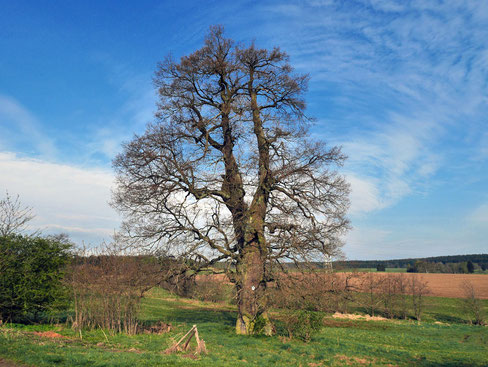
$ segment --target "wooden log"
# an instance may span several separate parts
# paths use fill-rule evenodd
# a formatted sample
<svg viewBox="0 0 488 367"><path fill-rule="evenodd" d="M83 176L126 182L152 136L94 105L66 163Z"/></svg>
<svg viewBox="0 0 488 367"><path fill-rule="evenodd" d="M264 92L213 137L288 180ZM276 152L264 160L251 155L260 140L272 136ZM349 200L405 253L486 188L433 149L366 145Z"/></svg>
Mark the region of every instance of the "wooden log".
<svg viewBox="0 0 488 367"><path fill-rule="evenodd" d="M195 354L201 354L202 352L206 354L207 354L207 352L204 340L199 338L198 330L195 327L195 337L197 342L197 346Z"/></svg>
<svg viewBox="0 0 488 367"><path fill-rule="evenodd" d="M168 354L172 353L179 350L179 345L186 339L188 335L190 335L186 343L185 342L185 347L188 345L190 340L193 335L196 328L196 325L193 325L193 326L178 342L174 344L169 348L165 350L165 353Z"/></svg>

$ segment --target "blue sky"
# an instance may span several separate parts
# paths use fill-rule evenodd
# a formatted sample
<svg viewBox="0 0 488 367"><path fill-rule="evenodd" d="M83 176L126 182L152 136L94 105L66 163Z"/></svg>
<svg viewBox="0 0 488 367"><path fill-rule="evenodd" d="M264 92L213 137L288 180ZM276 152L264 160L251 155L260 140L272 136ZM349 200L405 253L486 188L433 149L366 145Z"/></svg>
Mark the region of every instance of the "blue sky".
<svg viewBox="0 0 488 367"><path fill-rule="evenodd" d="M255 41L261 47L279 46L290 54L292 64L300 73L309 73L308 114L317 118L312 134L343 147L349 158L343 170L352 186L350 218L354 228L347 237L344 251L350 259L383 259L488 252L488 1L385 1L381 0L244 1L232 3L225 1L0 1L0 192L19 194L23 202L33 207L37 215L31 226L42 228L45 233L66 232L77 242L94 245L109 237L119 225L119 217L108 205L113 177L111 162L122 142L141 132L154 113L155 95L151 80L157 62L169 53L179 57L199 48L210 24L224 24L228 36L242 42Z"/></svg>

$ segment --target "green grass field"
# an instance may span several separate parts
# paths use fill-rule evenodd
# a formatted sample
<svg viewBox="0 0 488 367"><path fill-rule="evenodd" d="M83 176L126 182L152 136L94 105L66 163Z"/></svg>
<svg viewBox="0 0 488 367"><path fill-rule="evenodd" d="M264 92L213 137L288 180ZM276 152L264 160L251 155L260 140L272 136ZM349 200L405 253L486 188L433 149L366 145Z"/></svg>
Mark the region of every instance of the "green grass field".
<svg viewBox="0 0 488 367"><path fill-rule="evenodd" d="M0 328L0 357L33 366L238 366L453 366L488 366L488 328L463 323L465 319L457 306L458 300L427 298L426 322L419 324L413 321L381 321L341 320L326 316L324 329L308 343L288 339L280 323L276 322L279 335L272 337L248 337L234 335L235 314L233 306L225 304L213 304L178 298L160 289L154 289L143 302L141 317L146 322L166 321L172 324L175 329L164 335L143 334L134 336L104 334L99 330L84 332L82 338L69 328L62 325L6 325ZM205 341L210 354L198 357L180 354L167 355L162 352L186 332L193 324L197 324L200 335ZM42 331L55 331L66 338L47 338L33 334ZM443 324L434 324L433 319L442 320Z"/></svg>

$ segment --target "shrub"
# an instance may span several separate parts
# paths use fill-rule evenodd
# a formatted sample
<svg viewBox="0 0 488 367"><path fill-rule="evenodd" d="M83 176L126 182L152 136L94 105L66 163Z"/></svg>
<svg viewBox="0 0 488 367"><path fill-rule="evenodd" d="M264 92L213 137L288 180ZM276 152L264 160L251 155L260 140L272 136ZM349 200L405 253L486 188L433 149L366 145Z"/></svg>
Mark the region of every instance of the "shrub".
<svg viewBox="0 0 488 367"><path fill-rule="evenodd" d="M323 327L323 316L318 312L307 310L288 310L284 315L282 319L288 332L290 338L296 338L301 340L305 342L309 342L311 340L312 336L319 332Z"/></svg>
<svg viewBox="0 0 488 367"><path fill-rule="evenodd" d="M66 266L71 259L70 250L72 246L64 236L38 237L33 237L18 235L0 236L0 319L16 322L38 321L52 311L63 309L68 306L68 293L62 282L65 272Z"/></svg>
<svg viewBox="0 0 488 367"><path fill-rule="evenodd" d="M390 318L394 318L397 313L401 299L399 292L399 283L401 274L389 274L383 277L383 281L381 282L379 291L381 295L382 303L383 301L384 313Z"/></svg>
<svg viewBox="0 0 488 367"><path fill-rule="evenodd" d="M101 327L115 332L124 332L130 334L136 334L140 328L140 323L137 317L141 299L146 291L158 284L161 280L161 270L160 265L155 258L129 255L119 251L114 244L100 250L97 255L85 256L78 256L71 269L70 275L67 279L72 291L75 315L73 325L76 329Z"/></svg>
<svg viewBox="0 0 488 367"><path fill-rule="evenodd" d="M385 278L381 277L376 274L370 272L361 275L360 282L361 291L365 293L364 297L358 297L359 302L365 309L368 314L375 317L375 312L378 307L382 301L381 292L382 284Z"/></svg>
<svg viewBox="0 0 488 367"><path fill-rule="evenodd" d="M472 283L468 281L464 281L461 287L464 294L464 298L462 301L462 308L465 313L470 316L470 323L474 323L476 325L486 325L485 312L483 302L481 299L479 299L475 289Z"/></svg>
<svg viewBox="0 0 488 367"><path fill-rule="evenodd" d="M276 286L269 289L270 297L270 306L285 309L304 309L327 312L347 312L349 303L353 302L354 290L353 283L357 277L357 273L328 273L319 272L315 273L307 273L285 274L276 277Z"/></svg>
<svg viewBox="0 0 488 367"><path fill-rule="evenodd" d="M222 302L226 301L230 302L233 296L232 291L233 291L233 287L227 284L225 284L223 280L214 278L211 276L203 275L198 277L197 276L190 293L191 298L194 298L202 301L215 302Z"/></svg>
<svg viewBox="0 0 488 367"><path fill-rule="evenodd" d="M428 282L421 277L415 275L410 277L408 285L408 290L411 295L412 305L413 312L416 319L420 322L421 320L421 316L424 310L424 297L430 293L430 290L428 286Z"/></svg>

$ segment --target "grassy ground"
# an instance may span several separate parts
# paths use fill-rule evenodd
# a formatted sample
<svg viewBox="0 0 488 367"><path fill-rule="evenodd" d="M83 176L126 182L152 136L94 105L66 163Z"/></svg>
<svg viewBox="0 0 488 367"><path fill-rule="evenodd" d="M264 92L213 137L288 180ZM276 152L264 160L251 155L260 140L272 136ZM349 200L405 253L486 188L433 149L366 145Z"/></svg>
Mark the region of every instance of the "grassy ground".
<svg viewBox="0 0 488 367"><path fill-rule="evenodd" d="M435 322L468 324L472 315L468 314L463 307L463 299L438 297L424 297L424 305L422 315L422 320L428 322ZM356 301L350 304L347 312L356 313L368 313L368 310L364 307L358 306L362 298L367 299L369 296L365 294L356 294ZM411 307L411 299L408 298L409 307L408 312L408 318L412 320L415 319ZM384 316L386 317L380 303L375 310L375 315ZM488 311L488 300L483 300L485 310ZM367 301L363 301L364 304Z"/></svg>
<svg viewBox="0 0 488 367"><path fill-rule="evenodd" d="M83 339L72 330L61 325L42 325L32 326L8 325L0 328L0 357L35 366L238 366L432 366L488 366L488 328L457 323L443 324L424 322L419 325L411 321L381 321L341 320L325 317L325 328L308 343L288 339L277 321L278 337L249 337L237 336L234 332L235 314L231 305L215 304L177 298L157 288L144 300L141 317L147 322L166 321L173 325L175 330L163 335L105 335L99 330L82 333ZM196 359L191 355L166 355L162 353L176 339L182 336L193 324L197 324L200 335L206 342L209 354ZM445 318L451 315L452 321L463 321L458 312L452 309L453 303L430 299L432 309ZM65 338L48 338L33 334L41 331L55 331Z"/></svg>

